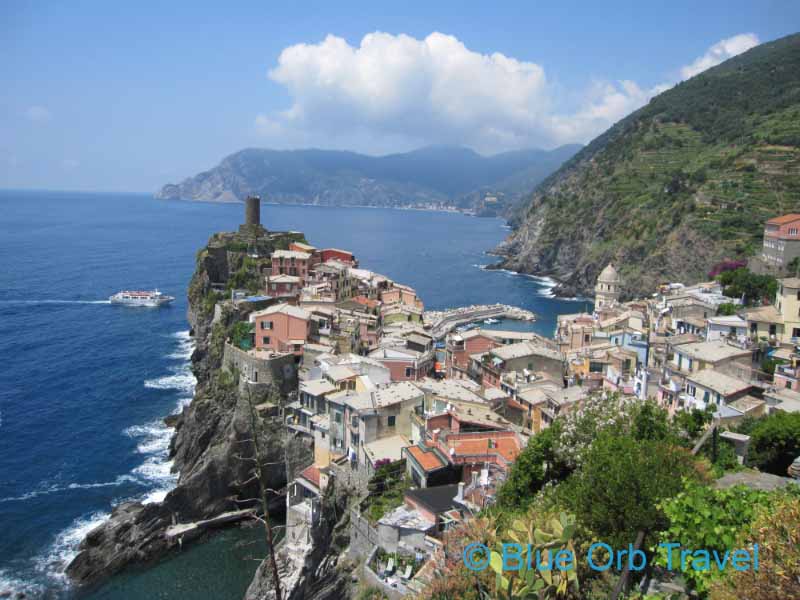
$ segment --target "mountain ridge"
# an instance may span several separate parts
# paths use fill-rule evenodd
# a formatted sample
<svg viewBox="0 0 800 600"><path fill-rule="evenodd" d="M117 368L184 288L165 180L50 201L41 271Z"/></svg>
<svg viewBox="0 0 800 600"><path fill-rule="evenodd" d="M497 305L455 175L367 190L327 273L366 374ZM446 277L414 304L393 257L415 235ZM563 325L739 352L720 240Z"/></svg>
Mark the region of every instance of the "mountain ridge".
<svg viewBox="0 0 800 600"><path fill-rule="evenodd" d="M550 276L562 283L555 292L570 296L590 293L598 273L612 261L623 276L625 296L651 293L659 282L679 280L689 282L704 279L712 264L722 259L750 257L757 252L765 220L777 214L800 210L800 34L796 34L756 47L671 88L600 135L539 184L527 201L520 204L511 221L516 230L496 251L504 258L499 266L521 272Z"/></svg>
<svg viewBox="0 0 800 600"><path fill-rule="evenodd" d="M238 201L253 193L273 202L331 205L354 205L403 207L426 206L454 206L464 209L475 209L485 193L497 191L504 197L503 208L524 197L540 181L579 149L580 145L565 145L552 150L517 150L486 157L466 147L430 146L410 152L373 157L349 151L309 149L283 150L247 148L227 156L216 166L176 184L167 184L157 194L158 198L216 201Z"/></svg>

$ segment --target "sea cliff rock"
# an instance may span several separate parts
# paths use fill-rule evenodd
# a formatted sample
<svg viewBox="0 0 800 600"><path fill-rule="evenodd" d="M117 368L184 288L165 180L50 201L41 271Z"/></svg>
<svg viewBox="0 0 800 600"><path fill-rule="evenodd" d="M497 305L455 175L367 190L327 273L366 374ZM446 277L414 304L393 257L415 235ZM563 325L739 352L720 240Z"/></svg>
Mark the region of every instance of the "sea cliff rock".
<svg viewBox="0 0 800 600"><path fill-rule="evenodd" d="M323 499L320 521L311 532L311 539L308 548L291 548L281 544L278 553L278 566L282 588L282 600L337 600L350 597L353 584L352 574L354 565L346 556L346 549L349 544L349 492L332 483ZM243 600L272 600L276 598L270 561L265 559L260 565Z"/></svg>
<svg viewBox="0 0 800 600"><path fill-rule="evenodd" d="M191 359L197 382L194 398L181 414L170 420L175 429L170 449L173 467L179 474L177 486L159 503L146 504L131 502L116 506L108 520L88 534L79 547L79 553L67 568L67 576L77 585L93 585L134 563L141 564L157 560L176 546L177 540L166 538L165 532L168 526L211 518L221 513L251 506L258 493L258 485L252 476L253 447L250 420L250 404L264 400L245 397L231 373L222 370L222 350L233 315L221 310L215 320L215 305L219 297L212 289L212 282L224 285L233 273L247 281L245 270L259 266L247 264L242 246L248 244L233 234L213 237L208 247L198 254L197 268L189 288L189 321L197 344ZM264 422L260 442L265 461L274 463L264 469L267 485L277 490L286 483L286 469L282 463L285 451L282 430L273 423Z"/></svg>

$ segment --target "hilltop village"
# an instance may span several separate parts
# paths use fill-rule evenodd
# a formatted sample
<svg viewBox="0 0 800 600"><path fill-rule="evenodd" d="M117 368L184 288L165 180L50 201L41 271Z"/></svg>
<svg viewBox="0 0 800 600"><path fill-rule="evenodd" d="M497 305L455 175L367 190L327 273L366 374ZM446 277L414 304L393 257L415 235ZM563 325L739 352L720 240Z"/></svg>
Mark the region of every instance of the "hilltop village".
<svg viewBox="0 0 800 600"><path fill-rule="evenodd" d="M561 315L552 339L530 332L495 329L498 318L534 319L527 311L496 305L429 313L413 288L363 268L349 250L313 247L297 232L284 236L285 248L261 254L259 239L269 235L260 223L259 199L247 200L247 221L236 236L248 238L246 262L259 276L243 288L211 281L214 321L229 320L221 367L236 377L240 392L257 397L259 415L281 424L288 439L308 451L291 468L286 493L286 541L281 550L286 587L292 587L312 549L326 491L334 482L350 494L349 557L364 562L364 578L394 597L423 588L434 576L436 554L443 551L442 532L490 507L527 442L562 416L579 409L591 398L653 399L671 415L687 411L704 411L734 448L739 462L745 461L749 436L726 431L742 419L777 412L800 412L800 362L794 345L800 337L800 278L780 278L773 303L747 310L739 298L725 297L722 283L664 284L647 298L621 301L622 278L612 264L605 267L596 281L593 312ZM763 261L790 261L796 254L800 216L793 215L768 222ZM762 370L765 359L776 362L772 374Z"/></svg>

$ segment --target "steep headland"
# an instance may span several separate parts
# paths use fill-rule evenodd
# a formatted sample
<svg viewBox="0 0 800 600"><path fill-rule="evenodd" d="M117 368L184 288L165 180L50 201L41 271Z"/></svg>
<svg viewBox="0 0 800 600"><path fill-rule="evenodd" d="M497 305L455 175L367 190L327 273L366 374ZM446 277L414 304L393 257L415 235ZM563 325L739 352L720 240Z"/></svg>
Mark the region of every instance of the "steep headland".
<svg viewBox="0 0 800 600"><path fill-rule="evenodd" d="M247 255L254 250L251 235L215 234L197 256L197 265L189 287L189 321L197 344L191 362L197 383L195 395L190 405L170 423L176 428L169 450L179 477L177 486L159 503L145 504L130 502L117 506L104 524L90 532L80 546L80 552L68 567L67 574L77 585L93 585L130 565L147 563L159 559L175 548L178 542L165 537L166 528L177 523L189 523L251 506L259 495L258 485L253 476L252 463L253 451L250 404L267 400L278 401L285 392L296 387L296 380L273 380L266 398L246 398L229 372L222 369L224 344L235 316L231 309L215 310L216 303L231 286L246 288L260 280L260 261ZM281 428L265 417L260 430L260 445L266 461L273 464L264 468L265 483L271 488L281 489L287 481L287 449ZM285 248L291 240L302 240L302 234L272 233L259 238L256 251L267 258L275 248Z"/></svg>
<svg viewBox="0 0 800 600"><path fill-rule="evenodd" d="M514 205L538 183L581 148L577 145L568 145L550 151L533 149L509 152L487 157L463 147L430 147L406 153L376 157L341 151L315 150L282 151L263 149L246 149L224 158L218 166L179 183L165 185L158 194L159 198L216 201L239 201L250 195L259 195L273 202L314 204L330 206L426 207L451 206L499 214ZM485 207L483 200L490 193L494 199Z"/></svg>
<svg viewBox="0 0 800 600"><path fill-rule="evenodd" d="M720 259L752 256L760 247L764 220L780 214L800 209L800 33L757 47L676 86L652 99L648 105L628 116L592 142L539 185L512 220L516 230L497 252L503 256L501 267L527 273L551 276L562 283L555 291L570 296L589 293L600 270L612 261L622 274L625 296L650 293L658 282L673 280L689 282L703 279L711 266Z"/></svg>

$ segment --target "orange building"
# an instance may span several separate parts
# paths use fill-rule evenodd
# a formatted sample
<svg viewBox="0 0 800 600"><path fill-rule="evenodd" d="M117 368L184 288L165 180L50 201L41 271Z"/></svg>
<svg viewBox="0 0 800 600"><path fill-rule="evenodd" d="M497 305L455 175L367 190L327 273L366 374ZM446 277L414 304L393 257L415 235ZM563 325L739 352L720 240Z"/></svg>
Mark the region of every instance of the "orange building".
<svg viewBox="0 0 800 600"><path fill-rule="evenodd" d="M304 346L308 339L310 324L310 314L304 310L287 304L279 304L251 314L249 321L254 324L255 344L256 349L269 350L280 353L293 353L297 355L302 355Z"/></svg>

